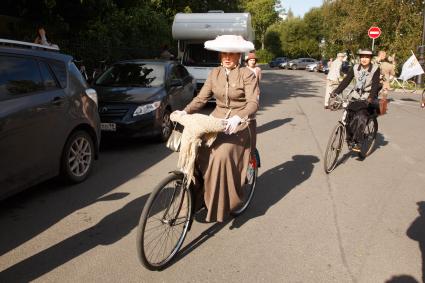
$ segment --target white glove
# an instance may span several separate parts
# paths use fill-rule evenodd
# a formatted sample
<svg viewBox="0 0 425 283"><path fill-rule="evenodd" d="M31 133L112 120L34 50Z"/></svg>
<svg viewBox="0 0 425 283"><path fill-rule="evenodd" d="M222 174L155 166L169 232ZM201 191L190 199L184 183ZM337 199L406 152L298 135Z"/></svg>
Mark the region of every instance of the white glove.
<svg viewBox="0 0 425 283"><path fill-rule="evenodd" d="M238 116L236 115L226 120L225 119L226 123L224 132L227 134L231 134L235 133L237 127L240 123L241 122L241 118Z"/></svg>

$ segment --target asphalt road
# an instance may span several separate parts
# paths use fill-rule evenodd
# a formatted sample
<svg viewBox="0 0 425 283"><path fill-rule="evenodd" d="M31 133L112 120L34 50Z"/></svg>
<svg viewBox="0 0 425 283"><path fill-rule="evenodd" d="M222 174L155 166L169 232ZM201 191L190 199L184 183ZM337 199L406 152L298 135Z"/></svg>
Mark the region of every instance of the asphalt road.
<svg viewBox="0 0 425 283"><path fill-rule="evenodd" d="M138 141L109 141L103 146L101 156L91 177L84 183L69 188L57 180L51 180L15 197L1 202L0 215L0 282L292 282L422 282L424 276L425 238L425 208L420 215L419 206L425 207L425 168L425 112L412 95L393 94L388 114L379 118L379 130L376 147L371 156L362 161L345 150L341 164L328 176L323 170L323 157L329 134L342 113L323 110L324 75L302 71L278 70L265 70L262 83L261 106L258 116L258 147L261 155L262 165L252 206L241 216L223 224L195 222L184 244L183 251L173 264L161 272L151 272L141 267L136 254L136 228L140 214L150 190L176 166L177 154L166 149L164 145Z"/></svg>

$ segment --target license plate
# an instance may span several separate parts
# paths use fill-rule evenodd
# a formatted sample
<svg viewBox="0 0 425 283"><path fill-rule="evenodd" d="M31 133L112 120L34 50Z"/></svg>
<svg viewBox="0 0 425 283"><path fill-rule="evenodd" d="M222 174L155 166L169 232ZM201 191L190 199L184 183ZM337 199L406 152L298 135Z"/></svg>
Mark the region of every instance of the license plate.
<svg viewBox="0 0 425 283"><path fill-rule="evenodd" d="M101 130L104 131L116 131L116 124L114 123L101 123Z"/></svg>

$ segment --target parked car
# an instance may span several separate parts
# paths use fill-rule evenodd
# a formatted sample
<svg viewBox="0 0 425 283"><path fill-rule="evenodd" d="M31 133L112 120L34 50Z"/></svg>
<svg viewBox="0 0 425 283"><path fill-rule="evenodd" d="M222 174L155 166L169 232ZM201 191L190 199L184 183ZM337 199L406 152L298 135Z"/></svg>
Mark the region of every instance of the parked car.
<svg viewBox="0 0 425 283"><path fill-rule="evenodd" d="M306 66L306 70L312 72L318 72L318 62L314 62L316 63L312 63Z"/></svg>
<svg viewBox="0 0 425 283"><path fill-rule="evenodd" d="M280 64L287 61L287 58L285 57L276 57L278 58L274 58L270 63L269 61L269 66L270 68L279 67Z"/></svg>
<svg viewBox="0 0 425 283"><path fill-rule="evenodd" d="M67 180L74 182L81 182L87 178L97 157L100 139L100 121L97 108L97 95L94 89L90 89L73 62L73 57L58 52L58 48L45 47L41 45L0 39L0 200L45 180L60 174Z"/></svg>
<svg viewBox="0 0 425 283"><path fill-rule="evenodd" d="M283 69L287 69L288 68L288 64L290 60L291 59L286 59L286 60L282 62L279 64L279 68Z"/></svg>
<svg viewBox="0 0 425 283"><path fill-rule="evenodd" d="M300 58L293 60L289 61L288 66L288 68L294 70L301 69L305 69L309 64L316 63L316 60L312 58Z"/></svg>
<svg viewBox="0 0 425 283"><path fill-rule="evenodd" d="M319 61L317 66L318 72L322 72L326 74L328 74L329 70L328 64L328 60L323 60Z"/></svg>
<svg viewBox="0 0 425 283"><path fill-rule="evenodd" d="M130 60L117 62L108 68L95 82L93 86L99 95L99 110L102 131L114 136L139 137L154 137L161 141L167 141L173 127L170 118L171 111L183 109L192 99L196 94L195 83L194 79L183 65L174 61L148 60Z"/></svg>

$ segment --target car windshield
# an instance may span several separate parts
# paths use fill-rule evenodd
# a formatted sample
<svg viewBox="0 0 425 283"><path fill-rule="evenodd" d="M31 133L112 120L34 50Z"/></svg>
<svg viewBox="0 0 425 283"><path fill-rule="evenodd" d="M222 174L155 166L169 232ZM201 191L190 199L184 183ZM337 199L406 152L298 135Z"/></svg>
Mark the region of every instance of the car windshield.
<svg viewBox="0 0 425 283"><path fill-rule="evenodd" d="M112 66L107 70L96 80L95 84L102 86L111 86L144 87L146 88L163 86L164 80L164 64L140 63L127 63L117 63Z"/></svg>
<svg viewBox="0 0 425 283"><path fill-rule="evenodd" d="M203 44L188 44L185 52L183 58L183 65L188 66L214 67L221 65L218 56L219 53L214 51L206 50Z"/></svg>

